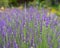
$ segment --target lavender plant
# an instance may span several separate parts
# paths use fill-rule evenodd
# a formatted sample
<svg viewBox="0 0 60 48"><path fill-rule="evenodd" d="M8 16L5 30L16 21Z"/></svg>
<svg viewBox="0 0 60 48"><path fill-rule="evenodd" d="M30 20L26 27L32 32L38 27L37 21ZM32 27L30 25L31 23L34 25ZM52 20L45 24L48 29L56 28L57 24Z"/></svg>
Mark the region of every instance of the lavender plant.
<svg viewBox="0 0 60 48"><path fill-rule="evenodd" d="M7 11L7 8L4 12L0 12L0 48L60 48L60 28L59 30L60 26L59 24L60 24L59 20L56 20L59 18L55 15L57 14L49 13L49 10L43 9L43 8L39 10L37 8L31 7L29 8L25 9L27 8L25 8L22 10L16 8L12 9L8 9Z"/></svg>

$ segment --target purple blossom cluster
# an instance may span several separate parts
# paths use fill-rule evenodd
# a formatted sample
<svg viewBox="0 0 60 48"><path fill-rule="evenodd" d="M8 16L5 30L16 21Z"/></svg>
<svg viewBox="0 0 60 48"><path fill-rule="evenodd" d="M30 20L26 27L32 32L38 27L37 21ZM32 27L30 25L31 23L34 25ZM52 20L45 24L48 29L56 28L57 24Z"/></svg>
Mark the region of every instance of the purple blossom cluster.
<svg viewBox="0 0 60 48"><path fill-rule="evenodd" d="M60 41L59 35L60 37L60 32L59 28L60 28L58 25L59 24L59 20L56 20L59 18L55 15L57 14L49 13L49 10L43 9L43 8L39 10L37 8L31 7L29 8L25 8L22 10L16 8L12 9L7 9L3 12L0 12L0 48L41 48L37 46L39 45L40 47L40 43L43 43L42 39L43 41L43 36L41 36L45 33L43 33L45 28L47 33L47 34L45 32L46 35L47 40L48 48L52 48L53 41L52 43L52 41L54 37L51 37L54 33L57 40L58 38L57 42L59 42L56 44L59 44L57 48L59 48L60 43L59 45L60 42L59 39ZM49 28L51 31L48 30ZM53 33L52 34L52 35L49 34Z"/></svg>

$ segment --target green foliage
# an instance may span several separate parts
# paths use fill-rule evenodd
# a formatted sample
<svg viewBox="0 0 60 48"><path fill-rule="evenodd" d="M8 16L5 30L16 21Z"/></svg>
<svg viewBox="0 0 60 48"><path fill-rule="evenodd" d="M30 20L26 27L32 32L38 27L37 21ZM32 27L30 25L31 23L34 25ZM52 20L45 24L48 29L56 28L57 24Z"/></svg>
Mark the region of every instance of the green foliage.
<svg viewBox="0 0 60 48"><path fill-rule="evenodd" d="M8 7L8 5L9 1L7 0L0 0L0 7L5 6L3 7Z"/></svg>
<svg viewBox="0 0 60 48"><path fill-rule="evenodd" d="M30 0L29 0L29 3L28 2L26 2L30 6L30 5L33 5L33 6L39 6L39 7L56 7L57 8L60 8L56 6L59 6L58 4L59 4L59 1L56 0L56 1L55 0L34 0L33 2L30 2ZM10 6L12 7L12 6L19 6L20 3L18 3L18 0L0 0L0 7L4 6L4 7L9 7ZM55 4L53 5L53 4ZM25 1L25 0L24 0ZM57 2L56 1L57 1ZM48 2L49 2L49 3ZM22 4L22 3L21 4ZM60 10L60 9L59 10Z"/></svg>
<svg viewBox="0 0 60 48"><path fill-rule="evenodd" d="M17 6L18 4L17 0L9 0L9 5L12 6Z"/></svg>

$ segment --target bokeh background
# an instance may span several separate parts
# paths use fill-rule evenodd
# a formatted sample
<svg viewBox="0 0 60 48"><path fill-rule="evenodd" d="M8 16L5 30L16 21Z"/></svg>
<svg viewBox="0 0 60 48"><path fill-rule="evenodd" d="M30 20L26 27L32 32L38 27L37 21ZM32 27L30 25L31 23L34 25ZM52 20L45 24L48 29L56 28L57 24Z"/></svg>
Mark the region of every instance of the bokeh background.
<svg viewBox="0 0 60 48"><path fill-rule="evenodd" d="M33 6L37 6L35 5L40 6L45 6L54 7L58 7L60 4L60 0L0 0L0 7L4 6L5 7L12 7L12 6L16 7L22 5L24 5L26 3L27 6L32 5Z"/></svg>
<svg viewBox="0 0 60 48"><path fill-rule="evenodd" d="M27 8L31 6L38 7L39 8L43 8L41 7L47 8L53 10L54 13L55 11L57 15L60 15L59 11L60 13L60 0L0 0L0 8L3 8L1 7L6 8L14 8L12 7L24 8L26 4L26 6Z"/></svg>

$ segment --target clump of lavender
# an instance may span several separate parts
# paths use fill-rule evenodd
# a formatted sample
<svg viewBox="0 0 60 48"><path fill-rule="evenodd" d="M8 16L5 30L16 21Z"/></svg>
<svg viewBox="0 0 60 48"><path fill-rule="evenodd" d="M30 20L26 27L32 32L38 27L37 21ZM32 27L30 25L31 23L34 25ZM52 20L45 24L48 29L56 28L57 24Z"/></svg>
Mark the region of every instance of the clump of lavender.
<svg viewBox="0 0 60 48"><path fill-rule="evenodd" d="M57 21L58 17L55 15L57 14L49 13L49 10L43 9L43 8L39 10L37 8L31 7L29 8L25 9L27 8L25 8L22 10L16 8L12 9L7 9L3 12L0 12L0 48L60 48L60 36L59 38L60 34L60 29L59 31L60 25L59 26L60 23L58 19Z"/></svg>

